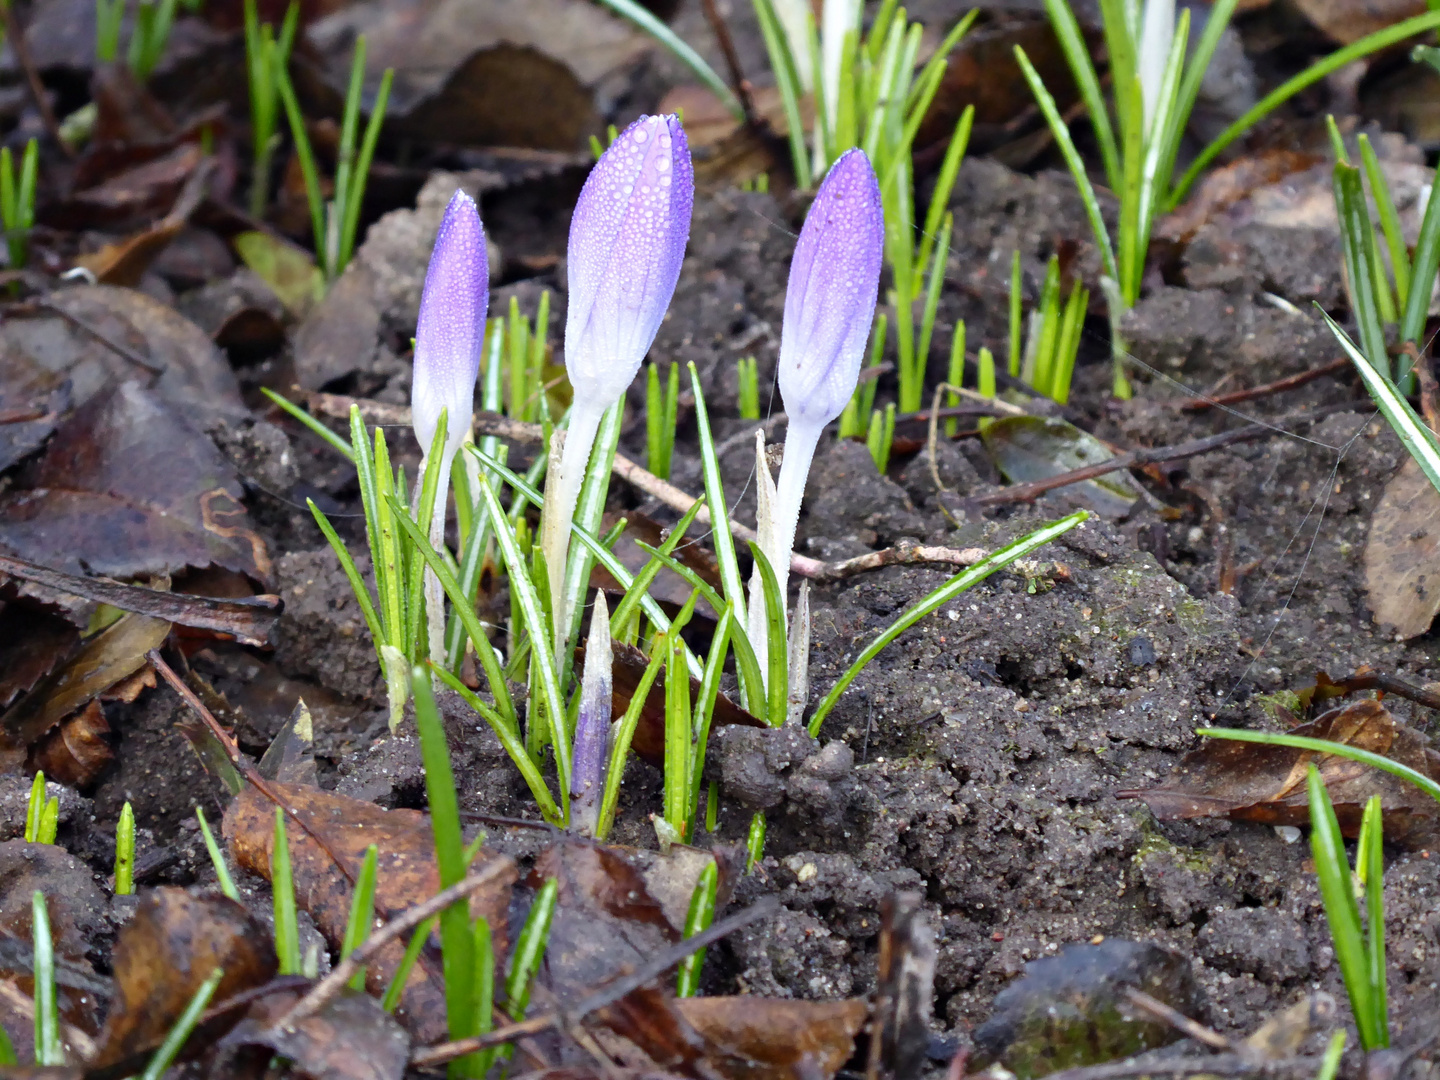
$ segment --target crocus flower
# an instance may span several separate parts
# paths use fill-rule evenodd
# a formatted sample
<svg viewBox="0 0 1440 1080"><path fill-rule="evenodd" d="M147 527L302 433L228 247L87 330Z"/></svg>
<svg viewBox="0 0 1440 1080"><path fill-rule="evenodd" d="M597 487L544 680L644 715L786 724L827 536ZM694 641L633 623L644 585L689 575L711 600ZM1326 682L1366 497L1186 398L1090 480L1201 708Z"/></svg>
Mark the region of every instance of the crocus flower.
<svg viewBox="0 0 1440 1080"><path fill-rule="evenodd" d="M607 769L612 715L613 649L609 623L610 618L603 591L597 591L591 617L590 631L586 648L580 700L573 744L571 780L571 799L572 823L577 830L590 836L595 833Z"/></svg>
<svg viewBox="0 0 1440 1080"><path fill-rule="evenodd" d="M693 196L693 173L687 141L677 116L642 116L621 133L591 171L573 212L567 255L568 284L565 360L574 395L558 483L546 497L556 501L548 517L551 527L544 544L551 587L557 596L561 593L572 516L601 417L629 387L653 341L673 295L689 234ZM555 618L556 643L568 640L569 614Z"/></svg>
<svg viewBox="0 0 1440 1080"><path fill-rule="evenodd" d="M875 309L884 242L884 220L878 183L868 158L861 149L850 149L834 163L822 184L806 218L792 258L782 324L778 381L788 420L784 455L764 550L773 567L784 599L794 535L809 467L824 427L839 416L854 392ZM764 640L764 608L758 573L752 579L749 618L751 637L758 654Z"/></svg>
<svg viewBox="0 0 1440 1080"><path fill-rule="evenodd" d="M440 464L441 485L429 530L430 543L438 549L442 544L451 463L469 429L488 306L488 261L485 234L475 201L458 190L448 205L437 234L425 280L416 332L412 394L412 425L424 454L429 455L442 411L446 414L446 437ZM438 662L445 661L443 599L438 581L427 568L424 582L431 657Z"/></svg>
<svg viewBox="0 0 1440 1080"><path fill-rule="evenodd" d="M1146 0L1143 11L1137 63L1137 76L1141 85L1144 135L1148 138L1158 106L1160 93L1176 30L1175 0Z"/></svg>

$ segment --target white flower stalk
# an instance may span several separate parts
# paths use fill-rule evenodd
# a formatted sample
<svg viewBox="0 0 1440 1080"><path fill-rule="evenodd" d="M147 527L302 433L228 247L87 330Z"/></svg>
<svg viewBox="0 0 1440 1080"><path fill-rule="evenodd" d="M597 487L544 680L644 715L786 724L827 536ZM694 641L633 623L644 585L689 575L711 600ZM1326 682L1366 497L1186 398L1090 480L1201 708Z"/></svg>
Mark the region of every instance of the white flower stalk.
<svg viewBox="0 0 1440 1080"><path fill-rule="evenodd" d="M815 450L825 426L838 417L854 392L874 315L884 243L884 219L878 183L868 157L858 148L841 155L825 178L810 209L792 257L782 325L778 380L788 419L784 457L769 522L759 522L763 550L772 565L784 604L792 548L806 481ZM763 671L766 667L764 592L758 568L752 576L748 617L750 637Z"/></svg>
<svg viewBox="0 0 1440 1080"><path fill-rule="evenodd" d="M603 591L597 590L592 611L573 746L571 781L572 826L583 835L595 835L607 771L612 713L613 668L613 647L609 624L610 616Z"/></svg>
<svg viewBox="0 0 1440 1080"><path fill-rule="evenodd" d="M440 464L440 483L429 528L429 541L437 550L442 549L450 472L454 457L469 430L488 305L488 264L485 234L474 199L458 190L448 205L437 234L425 280L417 326L411 399L413 430L427 459L443 412L446 416L446 436ZM445 663L443 596L437 577L427 568L424 579L430 657L437 663ZM423 479L426 461L422 461L420 475Z"/></svg>
<svg viewBox="0 0 1440 1080"><path fill-rule="evenodd" d="M569 546L569 530L601 418L631 384L655 337L673 295L688 238L693 200L693 172L685 133L676 116L645 116L632 123L600 158L583 187L572 218L567 255L568 293L564 357L574 394L558 482L547 486L547 505L542 540L552 596L561 595ZM570 614L556 609L554 623L557 653L569 636Z"/></svg>
<svg viewBox="0 0 1440 1080"><path fill-rule="evenodd" d="M1137 76L1140 82L1143 108L1143 133L1147 140L1152 136L1151 128L1157 111L1166 68L1175 35L1176 20L1174 0L1147 0L1143 11L1137 63Z"/></svg>

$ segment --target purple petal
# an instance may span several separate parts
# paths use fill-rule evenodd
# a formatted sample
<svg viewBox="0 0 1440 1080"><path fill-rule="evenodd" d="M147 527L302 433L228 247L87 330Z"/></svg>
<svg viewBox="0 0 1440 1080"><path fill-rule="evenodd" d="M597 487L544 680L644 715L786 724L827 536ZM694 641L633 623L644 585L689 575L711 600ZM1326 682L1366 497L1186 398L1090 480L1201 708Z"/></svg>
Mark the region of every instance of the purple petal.
<svg viewBox="0 0 1440 1080"><path fill-rule="evenodd" d="M585 400L604 408L617 399L633 379L656 334L673 295L689 234L693 196L693 171L684 130L675 116L643 116L629 126L603 155L590 174L575 207L569 236L567 317L565 347L567 370L578 401Z"/></svg>
<svg viewBox="0 0 1440 1080"><path fill-rule="evenodd" d="M416 335L412 400L413 427L423 450L428 453L442 409L447 411L447 449L452 453L459 447L470 420L484 336L488 299L488 261L485 235L476 204L470 196L457 190L446 210L435 240L424 284Z"/></svg>
<svg viewBox="0 0 1440 1080"><path fill-rule="evenodd" d="M884 245L883 211L876 176L864 151L852 149L840 157L827 174L808 213L793 255L786 296L779 362L779 384L788 417L809 424L825 425L840 414L854 391L874 314Z"/></svg>

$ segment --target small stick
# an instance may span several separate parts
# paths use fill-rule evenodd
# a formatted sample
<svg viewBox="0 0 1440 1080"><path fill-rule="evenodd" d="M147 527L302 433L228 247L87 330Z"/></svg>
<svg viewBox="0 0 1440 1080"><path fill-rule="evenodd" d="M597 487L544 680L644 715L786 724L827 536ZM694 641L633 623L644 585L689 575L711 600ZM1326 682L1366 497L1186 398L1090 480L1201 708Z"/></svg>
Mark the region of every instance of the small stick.
<svg viewBox="0 0 1440 1080"><path fill-rule="evenodd" d="M703 12L715 36L726 64L732 87L741 105L746 125L753 126L758 122L751 91L751 85L744 75L734 43L727 24L719 12L713 0L702 0Z"/></svg>
<svg viewBox="0 0 1440 1080"><path fill-rule="evenodd" d="M973 504L981 506L1033 501L1049 491L1139 465L1170 462L1200 455L1233 444L1273 434L1289 426L1314 422L1326 416L1369 406L1369 401L1347 401L1280 418L1269 424L1257 423L1173 446L1132 450L1095 464L1083 467L1045 479L1016 484L970 500Z"/></svg>
<svg viewBox="0 0 1440 1080"><path fill-rule="evenodd" d="M432 1067L471 1053L555 1028L565 1029L582 1021L590 1014L610 1005L659 976L688 956L750 923L774 913L779 906L778 898L770 895L750 907L714 923L708 928L665 949L632 973L616 979L579 1002L573 1007L502 1027L486 1034L417 1050L411 1057L410 1066L417 1068Z"/></svg>
<svg viewBox="0 0 1440 1080"><path fill-rule="evenodd" d="M340 962L298 1002L272 1026L276 1030L291 1028L324 1007L344 986L352 976L384 946L447 907L493 881L499 874L514 865L507 859L497 858L480 871L441 891L429 899L406 910L366 939L365 943Z"/></svg>
<svg viewBox="0 0 1440 1080"><path fill-rule="evenodd" d="M1186 1016L1163 1002L1133 987L1126 987L1125 995L1132 1004L1159 1019L1169 1024L1185 1035L1217 1050L1244 1055L1247 1049L1215 1031Z"/></svg>
<svg viewBox="0 0 1440 1080"><path fill-rule="evenodd" d="M1347 358L1340 358L1316 368L1252 388L1188 402L1182 408L1188 412L1200 412L1215 407L1237 404L1299 387L1324 376L1337 374L1351 366Z"/></svg>
<svg viewBox="0 0 1440 1080"><path fill-rule="evenodd" d="M60 126L45 94L44 86L28 49L24 29L20 24L12 4L7 2L0 6L4 21L6 36L25 75L29 89L47 131L66 156L73 159L77 154L61 137Z"/></svg>

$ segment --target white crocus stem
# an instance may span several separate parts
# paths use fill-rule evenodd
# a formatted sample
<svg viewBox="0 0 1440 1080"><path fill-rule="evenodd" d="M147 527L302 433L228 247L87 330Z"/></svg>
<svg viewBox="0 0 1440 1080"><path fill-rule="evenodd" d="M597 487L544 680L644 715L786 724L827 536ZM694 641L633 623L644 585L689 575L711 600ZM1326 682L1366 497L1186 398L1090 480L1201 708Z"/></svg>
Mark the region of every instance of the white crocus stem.
<svg viewBox="0 0 1440 1080"><path fill-rule="evenodd" d="M427 616L429 655L433 663L439 666L448 666L445 641L446 631L443 590L434 571L427 566L424 573L424 596ZM429 543L436 552L444 551L444 538L451 470L456 452L448 440L442 452L439 484L429 526ZM419 483L423 483L427 462L423 457L419 469Z"/></svg>
<svg viewBox="0 0 1440 1080"><path fill-rule="evenodd" d="M562 595L569 547L571 525L604 409L578 401L572 408L569 426L565 434L557 485L549 492L542 522L542 541L552 601L552 620L555 656L559 658L568 641L571 613Z"/></svg>
<svg viewBox="0 0 1440 1080"><path fill-rule="evenodd" d="M1158 100L1175 32L1175 0L1148 0L1144 7L1138 54L1137 75L1141 85L1143 109L1143 133L1148 140L1158 105Z"/></svg>
<svg viewBox="0 0 1440 1080"><path fill-rule="evenodd" d="M769 528L760 523L761 546L775 573L782 605L782 616L786 617L788 576L798 519L808 474L819 440L824 430L824 424L806 424L792 420L787 430L782 463ZM752 571L748 618L750 638L764 678L768 678L767 658L768 654L767 616L762 579L758 567Z"/></svg>

